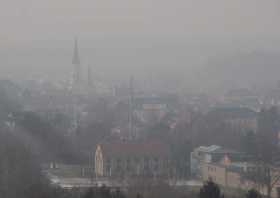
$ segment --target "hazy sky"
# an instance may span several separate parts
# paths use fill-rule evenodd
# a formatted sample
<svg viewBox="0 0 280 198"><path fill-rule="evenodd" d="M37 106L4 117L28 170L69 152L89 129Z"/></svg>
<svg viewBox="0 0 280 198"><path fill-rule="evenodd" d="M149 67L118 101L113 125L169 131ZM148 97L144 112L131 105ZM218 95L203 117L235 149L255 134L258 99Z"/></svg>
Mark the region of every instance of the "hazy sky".
<svg viewBox="0 0 280 198"><path fill-rule="evenodd" d="M199 72L206 73L200 78L205 79L208 74L206 70L196 71L199 66L203 68L218 64L225 68L229 64L234 68L235 63L227 63L227 55L232 62L231 56L238 58L235 53L240 54L247 53L250 60L243 58L246 64L254 65L257 60L252 60L261 56L250 56L251 50L265 51L264 55L276 49L273 56L273 67L278 64L277 54L280 50L280 0L274 0L0 0L0 71L2 77L8 74L29 77L33 74L42 73L51 77L63 75L68 76L72 69L71 60L74 36L79 36L81 56L84 68L88 63L94 66L93 71L97 71L107 76L121 74L126 77L131 73L153 74L166 79L172 78L177 80L179 75L183 80L196 79ZM260 68L265 66L268 62L262 61ZM219 59L225 59L225 61L211 60L213 57ZM238 62L240 69L244 62ZM209 79L216 78L215 73ZM250 67L248 72L252 74ZM273 49L268 49L273 45Z"/></svg>
<svg viewBox="0 0 280 198"><path fill-rule="evenodd" d="M0 9L0 22L1 26L0 37L2 42L11 43L34 39L42 40L55 39L62 39L62 37L73 37L73 35L79 35L83 37L90 37L101 34L112 35L120 34L131 35L172 35L170 36L185 35L214 35L241 36L253 34L260 36L268 36L280 34L279 28L280 4L280 0L0 0L1 4Z"/></svg>

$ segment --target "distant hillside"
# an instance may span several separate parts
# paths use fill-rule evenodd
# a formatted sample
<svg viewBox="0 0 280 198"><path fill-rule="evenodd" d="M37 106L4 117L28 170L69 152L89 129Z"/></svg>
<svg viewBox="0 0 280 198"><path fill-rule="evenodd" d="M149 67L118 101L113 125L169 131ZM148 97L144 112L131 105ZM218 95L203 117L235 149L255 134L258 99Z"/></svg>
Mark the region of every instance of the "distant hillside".
<svg viewBox="0 0 280 198"><path fill-rule="evenodd" d="M260 87L267 86L275 86L277 81L280 79L279 72L280 74L280 53L274 52L256 51L249 53L238 53L228 54L224 56L218 56L214 57L209 60L207 69L203 73L205 81L208 81L208 85L220 87L228 87L232 88L241 87L251 87L255 85Z"/></svg>

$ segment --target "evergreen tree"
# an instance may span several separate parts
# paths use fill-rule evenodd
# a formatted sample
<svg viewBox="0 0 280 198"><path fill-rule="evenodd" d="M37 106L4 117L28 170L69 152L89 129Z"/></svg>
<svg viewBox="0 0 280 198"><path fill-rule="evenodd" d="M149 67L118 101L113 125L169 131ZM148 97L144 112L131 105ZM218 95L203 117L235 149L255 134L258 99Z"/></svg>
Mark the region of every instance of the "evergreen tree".
<svg viewBox="0 0 280 198"><path fill-rule="evenodd" d="M247 198L261 198L261 197L260 193L256 190L255 189L251 189L247 192L246 197Z"/></svg>
<svg viewBox="0 0 280 198"><path fill-rule="evenodd" d="M84 198L94 198L94 194L95 194L93 189L91 187L85 194L83 197Z"/></svg>
<svg viewBox="0 0 280 198"><path fill-rule="evenodd" d="M254 173L258 176L258 183L264 185L267 190L267 197L270 198L272 190L276 183L278 182L280 173L275 174L273 168L275 161L278 161L279 152L278 141L278 134L280 121L280 117L278 111L276 107L273 107L267 110L262 110L259 115L258 123L257 140L258 160L259 162L258 173Z"/></svg>
<svg viewBox="0 0 280 198"><path fill-rule="evenodd" d="M113 196L113 198L125 198L125 196L121 191L120 189L117 189Z"/></svg>
<svg viewBox="0 0 280 198"><path fill-rule="evenodd" d="M98 194L100 198L112 198L111 192L109 188L104 185L98 190Z"/></svg>
<svg viewBox="0 0 280 198"><path fill-rule="evenodd" d="M223 197L220 190L219 186L211 180L210 180L206 182L200 190L199 194L199 198L221 198Z"/></svg>

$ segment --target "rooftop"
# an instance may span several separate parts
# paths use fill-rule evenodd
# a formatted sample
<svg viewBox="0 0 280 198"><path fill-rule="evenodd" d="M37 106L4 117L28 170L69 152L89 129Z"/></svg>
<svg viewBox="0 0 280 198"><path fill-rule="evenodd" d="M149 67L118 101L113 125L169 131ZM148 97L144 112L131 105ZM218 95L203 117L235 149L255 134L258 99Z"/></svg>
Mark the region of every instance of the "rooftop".
<svg viewBox="0 0 280 198"><path fill-rule="evenodd" d="M104 143L100 145L102 150L106 157L135 157L139 156L160 157L167 157L169 154L169 147L164 144L160 142L118 142L116 143Z"/></svg>
<svg viewBox="0 0 280 198"><path fill-rule="evenodd" d="M258 113L248 108L234 107L217 107L215 108L214 108L208 113L213 114L220 115L226 118L256 118Z"/></svg>

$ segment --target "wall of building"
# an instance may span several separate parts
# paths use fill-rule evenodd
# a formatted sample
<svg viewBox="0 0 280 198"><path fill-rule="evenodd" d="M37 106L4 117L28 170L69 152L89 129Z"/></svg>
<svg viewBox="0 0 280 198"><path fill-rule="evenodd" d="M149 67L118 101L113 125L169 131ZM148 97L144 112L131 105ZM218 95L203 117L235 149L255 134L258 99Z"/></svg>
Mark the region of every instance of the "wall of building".
<svg viewBox="0 0 280 198"><path fill-rule="evenodd" d="M95 167L96 175L103 177L130 177L139 176L158 177L167 176L168 170L168 160L164 158L156 157L150 157L150 158L142 156L129 157L117 157L119 156L109 158L103 155L102 156L102 160L96 155L100 155L98 150L96 153L95 161L96 159Z"/></svg>
<svg viewBox="0 0 280 198"><path fill-rule="evenodd" d="M211 179L216 183L220 185L226 186L226 168L222 166L219 166L215 164L207 163L203 163L202 166L202 177L204 181Z"/></svg>
<svg viewBox="0 0 280 198"><path fill-rule="evenodd" d="M233 188L238 188L242 187L242 183L240 174L235 172L226 171L226 186Z"/></svg>

